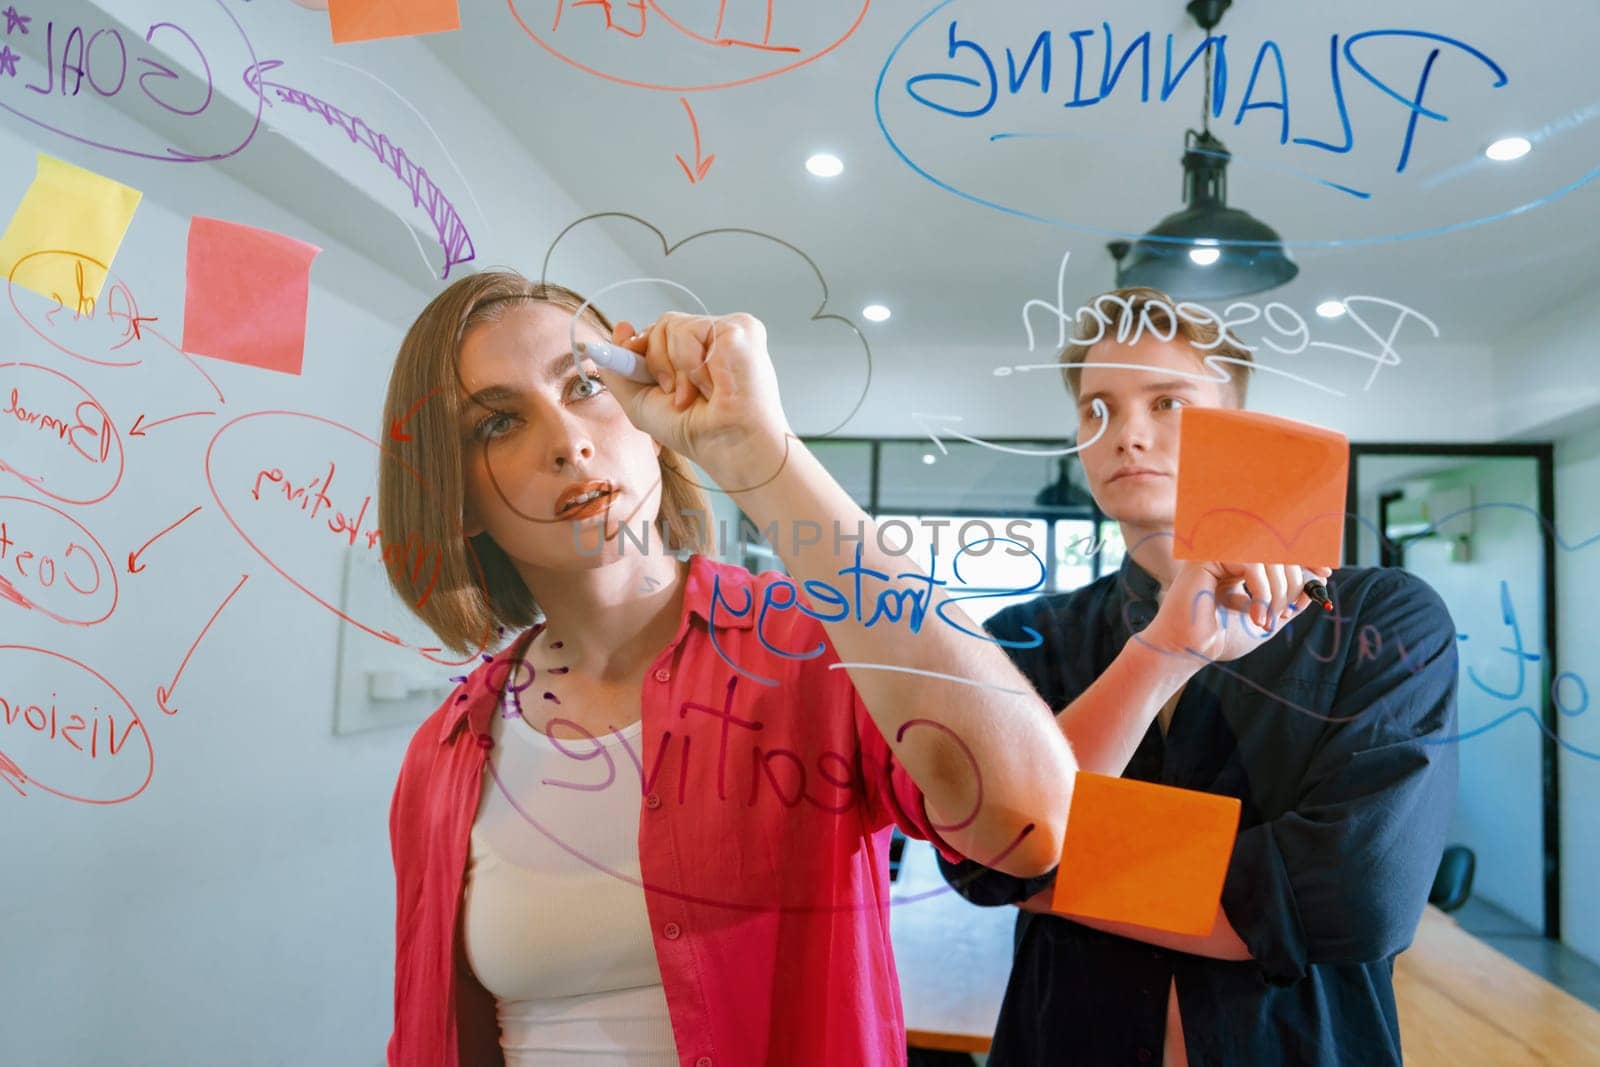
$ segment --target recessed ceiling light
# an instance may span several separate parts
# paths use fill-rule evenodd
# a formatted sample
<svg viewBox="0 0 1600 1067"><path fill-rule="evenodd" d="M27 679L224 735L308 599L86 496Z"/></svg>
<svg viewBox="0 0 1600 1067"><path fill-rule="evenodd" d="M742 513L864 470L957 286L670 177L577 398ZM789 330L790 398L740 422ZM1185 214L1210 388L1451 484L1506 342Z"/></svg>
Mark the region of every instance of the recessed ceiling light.
<svg viewBox="0 0 1600 1067"><path fill-rule="evenodd" d="M838 157L828 153L818 153L809 157L806 162L806 168L812 174L819 177L828 178L835 177L842 173L844 167L842 162Z"/></svg>
<svg viewBox="0 0 1600 1067"><path fill-rule="evenodd" d="M1500 162L1512 161L1526 155L1531 149L1531 143L1525 138L1518 136L1513 136L1497 140L1486 149L1485 154L1489 159Z"/></svg>
<svg viewBox="0 0 1600 1067"><path fill-rule="evenodd" d="M1347 309L1342 301L1334 300L1325 300L1317 305L1316 310L1319 315L1325 318L1336 318L1345 314Z"/></svg>
<svg viewBox="0 0 1600 1067"><path fill-rule="evenodd" d="M886 322L891 316L891 310L886 306L879 304L869 304L862 309L862 315L871 322Z"/></svg>
<svg viewBox="0 0 1600 1067"><path fill-rule="evenodd" d="M931 465L936 463L936 457L930 453L924 453L922 457L922 462L927 465Z"/></svg>
<svg viewBox="0 0 1600 1067"><path fill-rule="evenodd" d="M1195 241L1199 247L1191 248L1188 254L1192 262L1200 266L1209 266L1217 262L1220 258L1220 249L1215 247L1217 243L1214 239L1202 238Z"/></svg>

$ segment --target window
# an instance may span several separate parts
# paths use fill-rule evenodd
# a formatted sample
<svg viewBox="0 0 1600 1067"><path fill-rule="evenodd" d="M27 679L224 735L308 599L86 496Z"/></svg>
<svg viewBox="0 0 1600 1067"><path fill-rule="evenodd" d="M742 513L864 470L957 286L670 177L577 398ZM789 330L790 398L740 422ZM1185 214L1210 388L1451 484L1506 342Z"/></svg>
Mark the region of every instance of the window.
<svg viewBox="0 0 1600 1067"><path fill-rule="evenodd" d="M891 551L904 551L909 563L928 570L952 592L974 597L961 605L979 623L1003 608L1045 594L1071 591L1119 568L1125 553L1118 526L1098 512L1074 456L1014 454L959 441L945 441L942 449L925 440L875 440L827 438L806 444L853 498L883 526L884 541ZM751 546L742 562L758 570L783 566L780 558L766 545ZM995 442L1025 451L1049 453L1067 443L1060 440Z"/></svg>

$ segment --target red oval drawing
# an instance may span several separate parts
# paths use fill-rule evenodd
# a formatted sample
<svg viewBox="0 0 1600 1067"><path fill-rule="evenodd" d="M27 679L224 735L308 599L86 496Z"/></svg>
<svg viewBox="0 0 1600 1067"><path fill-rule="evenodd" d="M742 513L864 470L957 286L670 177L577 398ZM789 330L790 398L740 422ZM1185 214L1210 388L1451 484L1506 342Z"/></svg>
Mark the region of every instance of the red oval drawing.
<svg viewBox="0 0 1600 1067"><path fill-rule="evenodd" d="M612 82L633 87L675 93L710 91L746 85L795 70L833 52L854 34L867 14L871 0L861 0L861 7L848 26L838 38L816 52L796 58L773 70L717 83L671 85L647 82L603 71L569 56L536 32L518 10L518 0L507 0L508 10L527 35L554 57L577 69ZM695 33L671 18L660 6L658 0L640 0L640 5L628 4L629 10L640 10L641 29L638 34L622 29L621 34L631 38L642 37L648 16L643 8L655 14L667 27L660 32L671 32L710 47L724 49L743 42ZM558 26L565 2L558 5L556 22ZM793 52L773 51L787 59ZM610 22L611 14L609 6L605 9L605 17Z"/></svg>
<svg viewBox="0 0 1600 1067"><path fill-rule="evenodd" d="M138 305L125 281L91 255L67 250L38 250L19 258L7 278L8 298L17 317L42 340L68 356L99 366L110 367L129 367L142 365L143 359L123 360L99 359L59 341L35 322L18 302L14 278L23 265L36 257L65 257L95 266L106 276L99 300L78 296L79 307L66 308L65 296L57 296L57 308L43 313L53 330L58 329L66 322L88 321L113 324L122 319L122 337L114 344L107 344L106 355L142 338L141 326L155 318L140 315Z"/></svg>
<svg viewBox="0 0 1600 1067"><path fill-rule="evenodd" d="M68 704L58 696L72 689L57 682L45 704L26 700L28 694L11 691L0 692L0 781L25 796L29 785L62 798L86 804L107 805L131 801L147 788L153 776L153 747L142 719L120 690L99 672L72 657L31 645L0 645L0 657L9 654L49 658L59 662L51 665L60 671L65 664L99 681L120 703L120 711L105 712L96 703L86 716L83 703ZM120 760L136 729L143 746L141 763L135 762L131 777L143 772L137 786L111 796L94 796L74 791L61 779L71 777L74 765L105 766ZM31 741L36 750L25 766L16 759L19 741ZM39 671L0 671L0 678L37 676ZM46 686L42 682L37 689L42 696Z"/></svg>
<svg viewBox="0 0 1600 1067"><path fill-rule="evenodd" d="M60 623L86 627L96 625L111 617L120 599L116 568L98 539L71 515L49 504L19 496L0 495L0 601L9 601L28 610L36 610ZM48 511L80 531L88 545L74 539L63 545L44 537L30 537L26 525L18 527L12 503ZM109 584L110 603L98 617L84 618L57 613L35 600L40 589L58 590L63 597L69 593L88 598L100 596ZM99 554L98 558L89 551L90 544Z"/></svg>
<svg viewBox="0 0 1600 1067"><path fill-rule="evenodd" d="M11 473L35 491L67 504L90 505L107 499L119 486L125 469L125 456L120 436L108 412L86 388L65 373L41 365L16 361L0 363L0 372L10 367L60 378L85 398L74 403L71 410L42 398L30 404L23 391L26 385L8 381L0 391L0 428L18 433L18 439L32 446L22 451L29 456L63 456L72 452L91 465L106 466L114 445L116 457L116 473L109 487L97 496L79 497L59 491L64 483L62 477L20 470L0 455L0 471ZM90 422L84 422L86 406Z"/></svg>
<svg viewBox="0 0 1600 1067"><path fill-rule="evenodd" d="M379 453L389 455L387 449L367 435L334 420L307 413L283 410L265 410L238 416L218 429L208 445L205 458L205 475L208 487L222 514L242 540L276 572L303 594L345 622L372 636L398 646L412 649L433 662L450 666L458 666L477 660L476 654L457 661L439 658L431 654L441 650L433 646L422 648L409 645L393 633L367 625L314 591L275 560L249 535L225 502L216 484L213 460L217 444L230 429L251 420L276 417L302 420L334 428L357 439ZM335 535L349 535L352 545L356 545L362 519L351 507L352 518L338 511L338 520L327 527ZM269 493L284 484L285 476L281 470L273 469L279 475L275 480L265 471L265 486ZM370 533L381 533L374 527Z"/></svg>

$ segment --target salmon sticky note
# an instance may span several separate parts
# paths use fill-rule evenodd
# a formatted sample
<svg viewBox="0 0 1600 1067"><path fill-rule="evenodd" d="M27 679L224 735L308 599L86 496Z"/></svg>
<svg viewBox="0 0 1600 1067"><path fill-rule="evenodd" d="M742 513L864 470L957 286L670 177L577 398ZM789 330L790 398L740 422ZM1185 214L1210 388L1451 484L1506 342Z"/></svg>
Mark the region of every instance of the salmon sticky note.
<svg viewBox="0 0 1600 1067"><path fill-rule="evenodd" d="M183 351L298 376L302 366L311 262L320 251L317 246L266 230L197 215L191 219L188 242Z"/></svg>
<svg viewBox="0 0 1600 1067"><path fill-rule="evenodd" d="M460 26L458 0L330 0L328 5L333 43L340 44L366 40L458 30Z"/></svg>
<svg viewBox="0 0 1600 1067"><path fill-rule="evenodd" d="M130 225L143 193L124 184L39 152L34 179L0 240L0 266L14 285L20 285L76 311L87 311L83 303L98 301L109 268ZM39 252L73 253L77 255L32 256Z"/></svg>
<svg viewBox="0 0 1600 1067"><path fill-rule="evenodd" d="M1348 441L1342 434L1292 420L1233 409L1189 407L1181 415L1174 554L1179 560L1212 560L1231 563L1283 563L1338 567L1341 557L1348 465Z"/></svg>
<svg viewBox="0 0 1600 1067"><path fill-rule="evenodd" d="M1076 777L1062 857L1057 875L1052 907L1056 912L1200 936L1211 933L1235 839L1241 805L1238 799L1080 771Z"/></svg>

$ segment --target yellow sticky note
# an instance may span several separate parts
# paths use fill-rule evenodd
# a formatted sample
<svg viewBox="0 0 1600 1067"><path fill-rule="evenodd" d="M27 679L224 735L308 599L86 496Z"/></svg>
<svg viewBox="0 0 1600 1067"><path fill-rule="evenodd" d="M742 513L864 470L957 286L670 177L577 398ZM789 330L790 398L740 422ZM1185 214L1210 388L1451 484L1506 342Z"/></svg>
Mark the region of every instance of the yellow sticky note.
<svg viewBox="0 0 1600 1067"><path fill-rule="evenodd" d="M39 152L35 177L0 240L0 270L16 284L76 309L85 301L98 301L107 273L142 198L142 192L96 173ZM76 255L35 255L42 252L72 253Z"/></svg>
<svg viewBox="0 0 1600 1067"><path fill-rule="evenodd" d="M1082 772L1077 775L1052 905L1053 911L1199 936L1211 933L1233 847L1242 805L1237 798Z"/></svg>

